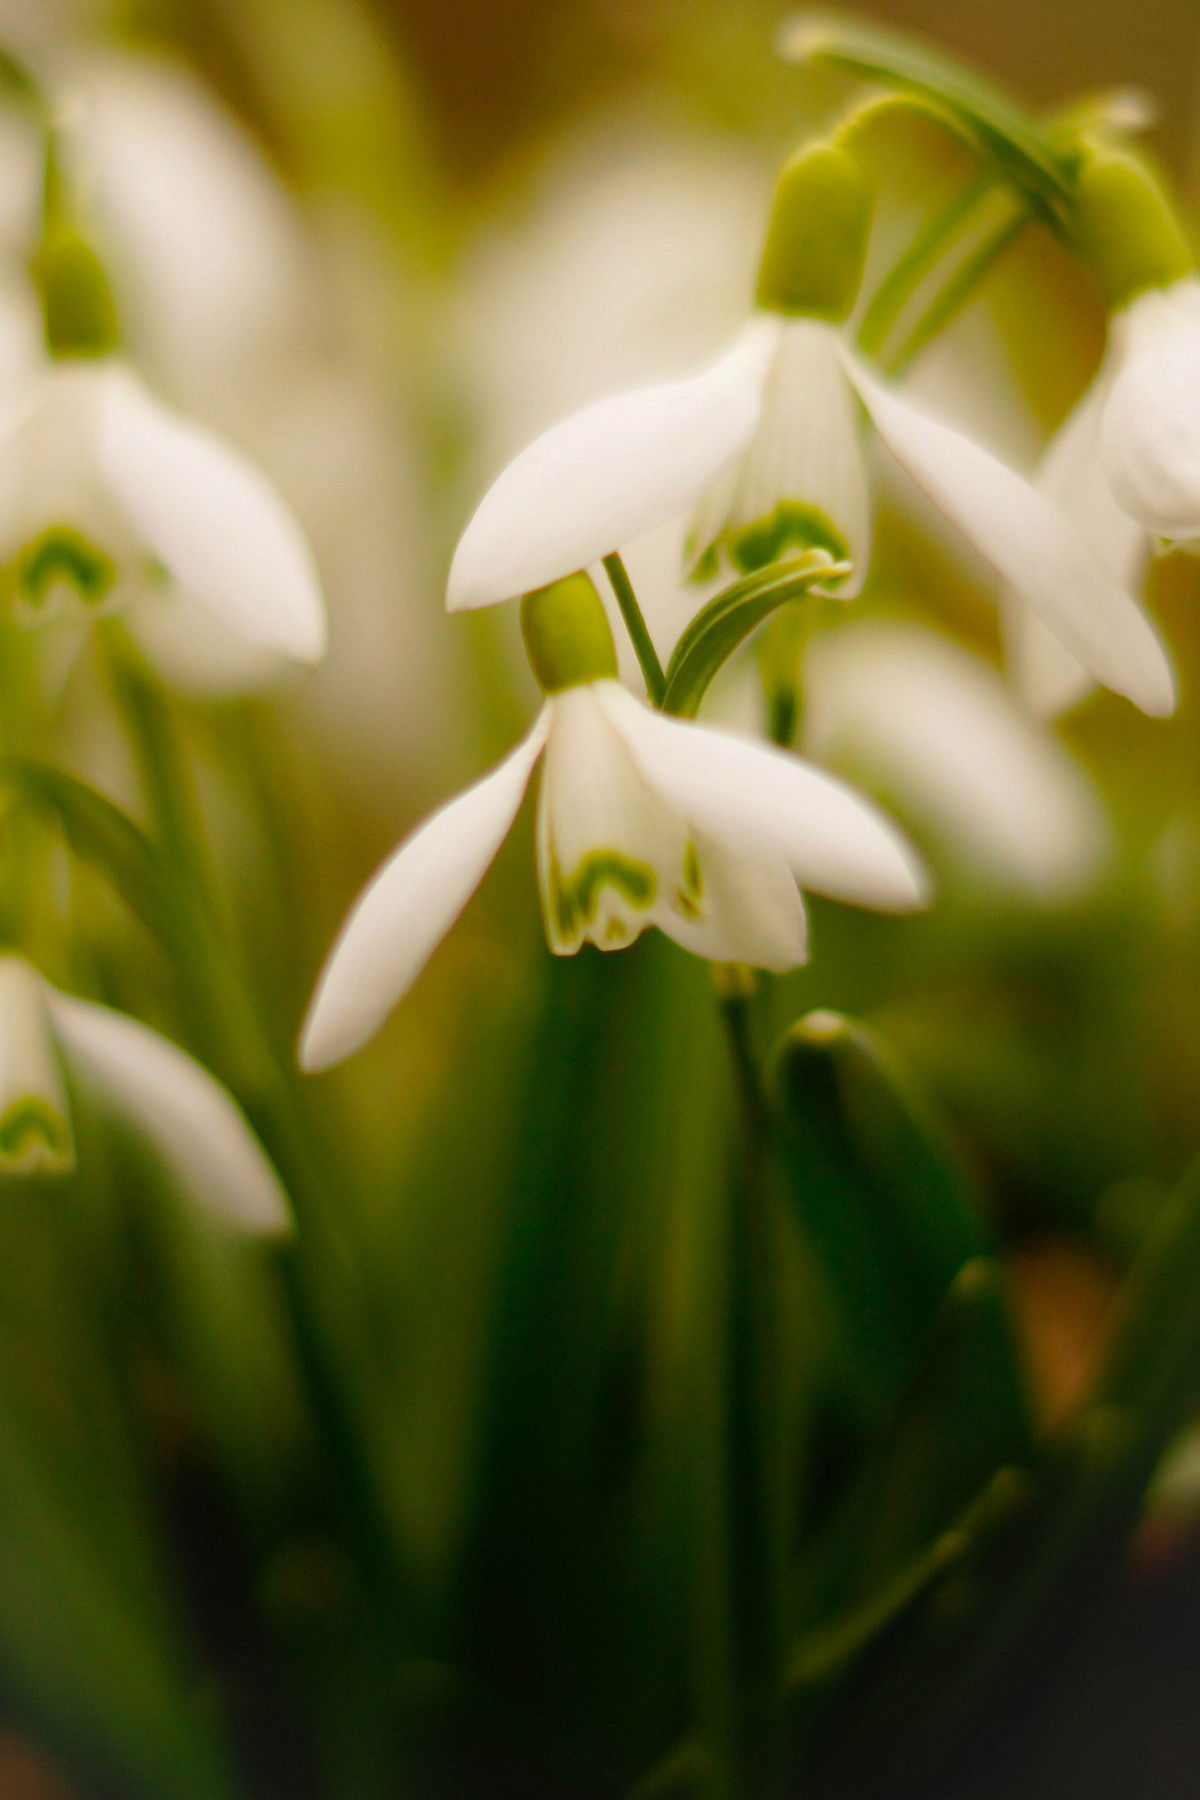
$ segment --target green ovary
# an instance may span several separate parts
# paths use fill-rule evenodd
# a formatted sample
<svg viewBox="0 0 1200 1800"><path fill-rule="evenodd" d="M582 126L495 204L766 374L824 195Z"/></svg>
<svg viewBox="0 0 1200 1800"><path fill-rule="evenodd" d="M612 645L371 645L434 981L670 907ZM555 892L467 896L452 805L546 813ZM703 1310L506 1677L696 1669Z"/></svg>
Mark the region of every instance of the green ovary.
<svg viewBox="0 0 1200 1800"><path fill-rule="evenodd" d="M72 1168L74 1160L71 1138L66 1118L38 1095L28 1095L13 1101L0 1118L0 1172L10 1174L51 1174L64 1173Z"/></svg>
<svg viewBox="0 0 1200 1800"><path fill-rule="evenodd" d="M793 501L782 501L765 517L729 532L726 541L730 562L743 573L750 574L764 568L790 550L825 549L838 561L850 560L849 545L826 515L817 508Z"/></svg>
<svg viewBox="0 0 1200 1800"><path fill-rule="evenodd" d="M18 590L27 607L36 614L45 611L53 591L60 583L69 586L87 607L99 607L106 599L115 583L117 571L112 559L81 534L68 526L56 526L42 533L29 544L20 556L17 571Z"/></svg>

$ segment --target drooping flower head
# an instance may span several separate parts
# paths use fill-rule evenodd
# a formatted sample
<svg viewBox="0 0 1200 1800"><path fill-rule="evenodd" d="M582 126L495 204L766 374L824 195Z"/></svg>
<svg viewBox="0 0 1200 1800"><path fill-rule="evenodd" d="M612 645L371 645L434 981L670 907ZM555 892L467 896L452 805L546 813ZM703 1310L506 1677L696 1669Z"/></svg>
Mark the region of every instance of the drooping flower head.
<svg viewBox="0 0 1200 1800"><path fill-rule="evenodd" d="M302 1035L301 1059L309 1070L327 1067L364 1043L408 988L469 899L514 821L535 763L544 758L537 827L539 885L548 942L556 954L573 954L587 941L606 951L624 947L653 925L695 954L778 970L794 967L806 957L805 916L797 884L861 905L902 911L924 902L924 878L913 852L877 811L842 784L795 757L740 737L651 711L619 685L612 633L591 577L579 573L525 596L521 614L526 646L546 700L530 733L491 774L428 819L377 872L356 904L322 972Z"/></svg>
<svg viewBox="0 0 1200 1800"><path fill-rule="evenodd" d="M74 1168L75 1154L64 1067L73 1081L91 1087L147 1142L176 1186L189 1199L226 1224L257 1235L278 1235L290 1229L290 1207L278 1177L229 1092L182 1050L131 1017L54 989L21 955L0 954L0 1175L54 1176Z"/></svg>
<svg viewBox="0 0 1200 1800"><path fill-rule="evenodd" d="M864 410L883 446L979 553L1094 676L1153 714L1172 710L1175 686L1167 658L1149 622L1079 531L1051 500L976 443L878 383L849 345L840 328L857 294L870 216L870 196L854 158L838 146L816 145L795 156L780 176L768 229L754 316L727 354L700 375L601 400L547 431L508 465L482 500L461 539L451 568L447 604L453 609L483 606L529 591L587 566L658 526L691 516L692 559L706 573L724 560L739 570L754 568L795 547L820 546L851 565L836 591L849 597L865 579L870 555L870 509L860 421Z"/></svg>

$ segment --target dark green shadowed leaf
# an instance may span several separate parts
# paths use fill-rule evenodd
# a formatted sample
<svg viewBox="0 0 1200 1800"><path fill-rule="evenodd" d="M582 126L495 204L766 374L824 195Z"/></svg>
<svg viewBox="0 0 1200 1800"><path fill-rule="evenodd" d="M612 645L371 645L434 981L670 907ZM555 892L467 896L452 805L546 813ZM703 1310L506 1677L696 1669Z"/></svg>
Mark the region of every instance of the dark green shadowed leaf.
<svg viewBox="0 0 1200 1800"><path fill-rule="evenodd" d="M825 550L813 549L751 574L722 591L699 612L680 638L667 669L663 710L682 717L694 717L711 682L728 659L760 624L787 602L801 597L817 584L835 583L851 571L848 564L836 563Z"/></svg>
<svg viewBox="0 0 1200 1800"><path fill-rule="evenodd" d="M1090 1406L1048 1444L1030 1466L1034 1492L1024 1514L986 1550L967 1581L915 1611L886 1657L839 1693L809 1763L809 1793L827 1797L865 1789L901 1768L904 1781L892 1780L889 1791L906 1800L925 1794L956 1764L964 1745L1015 1705L1031 1733L1049 1721L1073 1648L1084 1641L1093 1610L1102 1603L1140 1517L1148 1484L1171 1441L1200 1405L1200 1170L1193 1170L1155 1224L1126 1283L1119 1323Z"/></svg>
<svg viewBox="0 0 1200 1800"><path fill-rule="evenodd" d="M1000 89L958 61L899 34L850 17L802 18L784 29L780 47L786 59L806 63L824 63L921 99L970 143L985 160L993 163L1052 216L1064 210L1071 201L1070 185L1064 167L1035 123Z"/></svg>
<svg viewBox="0 0 1200 1800"><path fill-rule="evenodd" d="M988 1239L980 1206L896 1060L864 1025L823 1011L799 1021L786 1036L775 1060L772 1088L784 1169L800 1229L834 1293L848 1345L852 1384L871 1411L898 1391L951 1282L967 1260L987 1253Z"/></svg>

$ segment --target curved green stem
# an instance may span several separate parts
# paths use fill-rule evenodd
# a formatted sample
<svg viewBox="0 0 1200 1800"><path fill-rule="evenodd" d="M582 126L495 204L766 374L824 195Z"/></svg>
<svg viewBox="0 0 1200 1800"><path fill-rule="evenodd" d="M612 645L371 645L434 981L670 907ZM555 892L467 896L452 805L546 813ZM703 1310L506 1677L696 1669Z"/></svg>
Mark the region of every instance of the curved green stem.
<svg viewBox="0 0 1200 1800"><path fill-rule="evenodd" d="M666 690L666 678L624 563L619 553L614 552L603 559L604 564L644 678L649 698L655 707L661 706Z"/></svg>
<svg viewBox="0 0 1200 1800"><path fill-rule="evenodd" d="M983 280L1030 222L1032 214L1020 201L1012 200L1006 217L997 223L966 260L958 267L922 313L895 351L885 362L886 372L894 378L903 374L930 343L952 322L968 303Z"/></svg>
<svg viewBox="0 0 1200 1800"><path fill-rule="evenodd" d="M990 174L982 173L966 184L919 232L879 285L864 312L857 334L858 347L868 355L877 356L918 289L967 223L983 199L994 191L995 181Z"/></svg>

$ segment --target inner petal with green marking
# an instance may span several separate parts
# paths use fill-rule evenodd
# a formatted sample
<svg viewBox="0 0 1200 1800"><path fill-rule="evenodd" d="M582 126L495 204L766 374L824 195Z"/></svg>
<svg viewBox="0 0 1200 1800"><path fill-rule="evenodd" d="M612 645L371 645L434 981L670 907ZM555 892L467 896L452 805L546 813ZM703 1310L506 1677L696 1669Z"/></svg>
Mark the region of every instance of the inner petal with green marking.
<svg viewBox="0 0 1200 1800"><path fill-rule="evenodd" d="M625 743L598 705L595 684L555 694L538 815L538 845L543 909L548 940L556 954L572 954L587 940L604 950L626 947L650 925L669 927L672 919L694 920L703 913L704 899L699 859L682 818L644 781Z"/></svg>
<svg viewBox="0 0 1200 1800"><path fill-rule="evenodd" d="M117 578L117 566L109 555L74 527L60 524L44 529L21 550L16 561L16 586L19 606L27 621L39 622L59 614L65 602L75 599L88 612L97 612L110 600Z"/></svg>
<svg viewBox="0 0 1200 1800"><path fill-rule="evenodd" d="M740 573L752 573L791 553L816 547L853 566L850 575L836 574L826 586L848 596L861 586L870 552L870 502L857 401L842 364L842 348L836 328L819 320L795 319L781 323L775 359L765 382L758 430L742 457L700 503L689 529L687 552L693 578L711 580L724 562Z"/></svg>
<svg viewBox="0 0 1200 1800"><path fill-rule="evenodd" d="M0 1173L11 1175L49 1175L69 1172L75 1164L70 1128L65 1115L40 1095L28 1094L11 1101L0 1117Z"/></svg>

